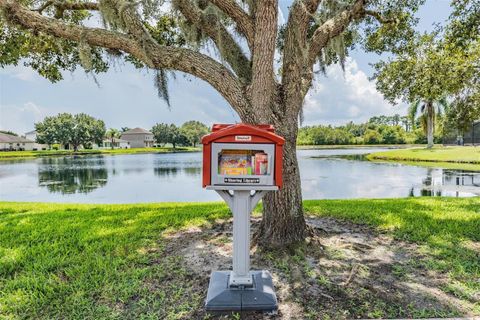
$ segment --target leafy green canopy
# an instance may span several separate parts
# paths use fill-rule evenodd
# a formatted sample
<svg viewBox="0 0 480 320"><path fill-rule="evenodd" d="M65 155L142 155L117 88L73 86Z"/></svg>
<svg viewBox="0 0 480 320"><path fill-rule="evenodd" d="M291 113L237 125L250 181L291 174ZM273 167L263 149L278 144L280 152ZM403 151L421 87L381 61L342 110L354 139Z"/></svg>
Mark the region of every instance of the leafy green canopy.
<svg viewBox="0 0 480 320"><path fill-rule="evenodd" d="M30 67L38 72L42 76L53 82L63 79L62 70L73 72L77 66L82 64L82 54L85 50L80 43L52 37L38 32L22 30L7 23L5 19L0 17L0 66L3 67L7 65L18 65L22 60L24 65ZM88 48L89 63L85 63L85 70L97 73L104 72L108 69L108 62L104 59L102 50L98 48ZM64 14L62 18L70 23L79 24L93 15L82 9L81 11L69 11ZM39 1L21 1L29 6L40 6L45 2ZM48 9L53 16L53 9Z"/></svg>
<svg viewBox="0 0 480 320"><path fill-rule="evenodd" d="M456 95L464 91L478 91L480 72L480 3L476 0L461 0L452 2L453 12L444 27L439 27L430 34L415 35L395 51L395 57L374 64L376 71L373 78L377 80L377 89L382 92L389 101L393 103L400 99L409 103L413 103L420 99L424 101L438 101L448 96Z"/></svg>
<svg viewBox="0 0 480 320"><path fill-rule="evenodd" d="M111 128L107 130L105 134L105 137L111 139L120 138L121 134L119 130L114 128Z"/></svg>
<svg viewBox="0 0 480 320"><path fill-rule="evenodd" d="M233 33L234 42L226 41L225 30L231 31L235 27L232 19L207 0L192 0L194 7L204 18L195 20L187 19L179 9L182 1L174 0L166 5L164 0L141 0L137 2L125 0L98 0L99 11L75 10L65 10L55 4L64 2L56 0L22 0L21 4L47 16L73 24L90 26L102 23L104 28L129 33L121 11L128 7L137 7L144 27L152 38L162 45L212 51L215 58L230 66L240 78L250 79L250 62L239 59L229 59L229 53L238 49L241 56L245 50L244 40ZM84 41L76 42L55 38L33 30L25 30L8 23L5 16L0 21L0 66L23 64L32 68L54 83L62 79L62 70L73 72L80 65L88 72L94 73L106 72L111 65L120 59L131 63L139 68L146 67L145 61L141 61L128 54L91 46ZM342 66L349 51L359 44L369 51L398 51L413 33L413 26L417 21L413 15L424 0L404 0L400 1L378 0L369 0L368 5L369 11L365 18L355 20L338 36L330 40L316 58L322 72L328 64L339 62ZM333 17L354 4L355 0L323 0L308 27L308 37L312 36L317 28ZM167 85L168 79L171 75L168 70L155 70L154 82L158 90L158 95L169 104ZM281 26L277 41L279 58L283 58L286 24ZM255 11L255 1L243 0L239 4L250 14ZM205 25L215 28L214 35L207 33ZM308 55L308 47L299 43L304 55ZM84 0L67 2L68 3L90 3ZM120 1L122 5L120 11L116 3ZM216 37L220 41L211 41Z"/></svg>
<svg viewBox="0 0 480 320"><path fill-rule="evenodd" d="M52 144L57 143L65 145L70 144L76 149L81 145L85 147L92 143L101 144L106 131L104 122L102 120L98 120L84 113L73 115L66 113L62 113L55 116L47 117L41 122L35 124L35 129L37 132L37 142L51 145Z"/></svg>
<svg viewBox="0 0 480 320"><path fill-rule="evenodd" d="M380 62L375 64L376 71L374 77L377 81L377 89L392 103L396 103L400 99L411 104L420 99L427 101L436 101L448 95L457 92L464 86L466 79L471 79L474 75L475 70L472 66L475 56L462 51L449 49L437 41L433 35L422 35L415 38L404 53L399 54L396 58Z"/></svg>
<svg viewBox="0 0 480 320"><path fill-rule="evenodd" d="M476 120L480 120L480 1L459 0L452 3L454 10L450 18L450 23L445 32L446 41L451 47L463 50L470 53L474 57L472 61L471 67L475 70L470 79L465 79L465 86L453 96L453 100L446 112L446 126L452 129L456 129L459 133L463 133L471 129L472 123Z"/></svg>
<svg viewBox="0 0 480 320"><path fill-rule="evenodd" d="M196 145L197 144L201 142L201 138L205 135L209 133L209 128L204 124L198 121L193 120L191 121L186 122L181 126L180 130L182 134L186 136L189 142L195 147Z"/></svg>
<svg viewBox="0 0 480 320"><path fill-rule="evenodd" d="M75 71L79 65L88 73L96 74L107 71L110 66L122 59L131 63L138 68L144 68L145 64L132 56L127 54L97 47L92 47L83 41L78 42L66 40L50 36L43 33L19 28L7 22L6 18L0 16L0 67L22 63L26 66L30 67L52 82L57 82L63 79L62 71ZM101 20L105 27L112 29L119 29L122 25L109 5L109 1L99 1L101 10L100 14L93 14L86 10L68 10L60 11L53 5L56 1L25 0L23 4L48 16L63 20L69 23L80 25L96 24L96 21ZM158 43L164 45L172 45L183 46L185 42L178 30L177 22L171 15L155 15L155 12L164 1L152 0L142 0L142 10L144 18L153 23L145 22L144 26ZM155 78L155 84L158 90L159 97L163 98L169 105L169 98L167 90L167 81L168 73L163 70L157 70ZM86 3L86 1L76 1L80 3ZM125 0L126 4L131 2Z"/></svg>
<svg viewBox="0 0 480 320"><path fill-rule="evenodd" d="M186 146L190 144L188 137L183 133L181 129L174 124L156 123L152 128L152 132L157 143L165 145L165 144L170 143L174 148L178 145Z"/></svg>

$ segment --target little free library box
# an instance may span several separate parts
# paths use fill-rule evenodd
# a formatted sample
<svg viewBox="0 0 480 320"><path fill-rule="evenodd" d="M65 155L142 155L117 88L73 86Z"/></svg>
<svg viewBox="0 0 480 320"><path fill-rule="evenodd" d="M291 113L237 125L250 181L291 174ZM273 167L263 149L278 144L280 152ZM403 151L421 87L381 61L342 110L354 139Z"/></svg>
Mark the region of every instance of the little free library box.
<svg viewBox="0 0 480 320"><path fill-rule="evenodd" d="M233 265L232 270L214 270L211 275L205 306L207 311L212 312L247 311L260 311L270 313L275 313L278 307L271 274L266 270L250 270L250 216L253 209L263 196L268 192L273 192L282 187L282 159L284 139L274 133L274 128L270 125L249 125L241 124L215 124L212 129L212 133L202 137L203 151L203 187L210 190L215 190L229 206L233 214Z"/></svg>
<svg viewBox="0 0 480 320"><path fill-rule="evenodd" d="M264 190L261 186L282 186L282 158L284 139L274 133L274 128L270 125L254 125L240 124L215 124L212 129L212 133L203 137L202 141L203 147L203 187L228 185L245 186L252 186L250 190Z"/></svg>

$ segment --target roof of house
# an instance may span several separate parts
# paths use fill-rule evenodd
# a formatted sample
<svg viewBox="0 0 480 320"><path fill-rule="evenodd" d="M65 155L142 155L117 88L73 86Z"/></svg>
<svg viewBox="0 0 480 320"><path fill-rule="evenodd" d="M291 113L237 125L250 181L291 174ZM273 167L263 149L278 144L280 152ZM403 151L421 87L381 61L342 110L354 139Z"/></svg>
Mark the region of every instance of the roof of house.
<svg viewBox="0 0 480 320"><path fill-rule="evenodd" d="M114 142L117 143L121 143L123 142L128 143L128 141L126 140L121 139L117 138L114 138ZM110 142L113 140L110 138L104 138L103 141L106 142Z"/></svg>
<svg viewBox="0 0 480 320"><path fill-rule="evenodd" d="M11 134L0 133L0 143L34 143L34 141L29 140L25 138L19 136L9 135Z"/></svg>
<svg viewBox="0 0 480 320"><path fill-rule="evenodd" d="M131 129L126 131L122 133L122 135L127 134L152 134L151 132L142 128L136 127L138 128Z"/></svg>
<svg viewBox="0 0 480 320"><path fill-rule="evenodd" d="M25 135L32 134L36 134L36 130L31 130L33 131L26 132Z"/></svg>

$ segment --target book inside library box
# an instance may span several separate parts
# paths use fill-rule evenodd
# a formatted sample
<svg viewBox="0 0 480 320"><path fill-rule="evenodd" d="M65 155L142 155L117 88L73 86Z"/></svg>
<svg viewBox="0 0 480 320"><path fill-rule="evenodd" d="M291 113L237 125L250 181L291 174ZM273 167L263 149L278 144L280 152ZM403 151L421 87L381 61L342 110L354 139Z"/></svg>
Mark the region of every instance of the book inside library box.
<svg viewBox="0 0 480 320"><path fill-rule="evenodd" d="M270 165L271 161L270 156L262 150L233 150L225 149L227 150L222 150L218 157L218 174L223 175L270 175L271 173Z"/></svg>

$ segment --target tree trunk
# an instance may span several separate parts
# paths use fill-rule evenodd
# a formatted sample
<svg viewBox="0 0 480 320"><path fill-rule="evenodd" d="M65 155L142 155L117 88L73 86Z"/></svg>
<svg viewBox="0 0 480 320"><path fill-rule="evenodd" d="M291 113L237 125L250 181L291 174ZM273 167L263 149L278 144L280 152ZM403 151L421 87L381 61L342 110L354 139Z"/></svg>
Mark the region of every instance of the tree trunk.
<svg viewBox="0 0 480 320"><path fill-rule="evenodd" d="M303 213L301 186L299 170L296 153L296 141L290 137L285 140L283 159L283 187L278 191L268 193L263 200L263 214L258 236L256 238L257 242L264 247L273 248L278 248L283 247L304 241L306 234L306 225Z"/></svg>
<svg viewBox="0 0 480 320"><path fill-rule="evenodd" d="M434 144L434 116L435 118L433 104L432 102L427 102L427 107L426 105L427 111L427 148L432 148Z"/></svg>
<svg viewBox="0 0 480 320"><path fill-rule="evenodd" d="M263 199L263 211L261 225L255 237L255 242L265 248L280 248L304 241L306 236L306 225L303 213L303 208L300 175L299 170L296 152L296 142L298 131L298 119L295 117L289 117L284 114L280 115L275 113L269 116L274 119L262 119L256 122L274 124L276 134L285 138L285 142L283 152L283 187L279 190L275 192L270 192L265 195ZM274 108L278 110L284 110L285 106L281 105Z"/></svg>

